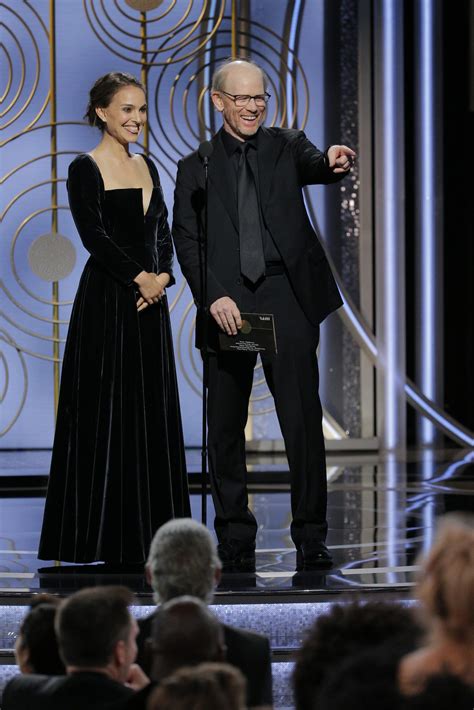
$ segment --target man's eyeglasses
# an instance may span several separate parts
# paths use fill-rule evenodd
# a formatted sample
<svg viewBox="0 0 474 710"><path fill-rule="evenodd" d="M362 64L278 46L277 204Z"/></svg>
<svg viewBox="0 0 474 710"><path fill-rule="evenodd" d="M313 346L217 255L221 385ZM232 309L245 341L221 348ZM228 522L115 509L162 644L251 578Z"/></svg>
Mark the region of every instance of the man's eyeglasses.
<svg viewBox="0 0 474 710"><path fill-rule="evenodd" d="M253 96L247 95L234 95L224 91L218 91L231 99L237 107L244 107L248 105L253 98L257 107L265 107L267 103L271 96L267 91L266 93Z"/></svg>

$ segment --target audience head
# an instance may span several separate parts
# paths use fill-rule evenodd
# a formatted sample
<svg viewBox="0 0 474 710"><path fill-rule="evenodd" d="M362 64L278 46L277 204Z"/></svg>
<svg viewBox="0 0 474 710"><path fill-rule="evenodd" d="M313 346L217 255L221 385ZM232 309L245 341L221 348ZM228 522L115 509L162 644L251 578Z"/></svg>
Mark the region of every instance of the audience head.
<svg viewBox="0 0 474 710"><path fill-rule="evenodd" d="M137 649L135 640L139 629L128 608L133 599L131 592L123 586L105 586L80 590L65 600L59 609L56 621L56 630L60 651L68 673L77 670L100 670L107 673L116 680L123 682L128 676L130 668L136 657Z"/></svg>
<svg viewBox="0 0 474 710"><path fill-rule="evenodd" d="M151 675L154 680L160 680L183 666L193 666L206 661L218 662L225 659L225 645L222 626L203 601L185 595L169 601L159 608L153 621L151 637L150 641L153 658Z"/></svg>
<svg viewBox="0 0 474 710"><path fill-rule="evenodd" d="M309 630L297 655L293 679L296 707L300 710L308 710L314 707L315 699L322 685L333 668L341 664L343 660L366 649L391 641L407 653L415 647L422 632L415 622L413 613L409 608L386 602L368 602L364 604L354 603L334 605L328 613L318 618Z"/></svg>
<svg viewBox="0 0 474 710"><path fill-rule="evenodd" d="M47 594L40 594L32 601L31 606L21 625L15 647L15 655L17 663L22 673L32 673L50 675L61 675L65 673L65 667L60 657L58 647L54 625L56 615L60 602L58 598Z"/></svg>
<svg viewBox="0 0 474 710"><path fill-rule="evenodd" d="M245 679L239 670L230 665L222 663L204 663L194 667L182 668L163 680L148 701L147 710L223 710L245 710Z"/></svg>
<svg viewBox="0 0 474 710"><path fill-rule="evenodd" d="M316 710L361 710L401 710L403 706L403 697L398 689L397 674L398 664L405 649L391 643L387 642L348 657L328 671L327 677L320 690L312 707Z"/></svg>
<svg viewBox="0 0 474 710"><path fill-rule="evenodd" d="M220 578L221 563L218 557L215 544L207 528L200 523L191 519L182 518L169 521L159 528L151 543L147 565L147 578L155 593L156 601L166 602L176 597L187 595L196 597L208 603L212 601L213 591Z"/></svg>
<svg viewBox="0 0 474 710"><path fill-rule="evenodd" d="M418 595L422 603L424 612L435 630L457 642L474 644L474 524L472 518L453 516L446 516L440 523L434 544L427 556L422 562L418 588Z"/></svg>

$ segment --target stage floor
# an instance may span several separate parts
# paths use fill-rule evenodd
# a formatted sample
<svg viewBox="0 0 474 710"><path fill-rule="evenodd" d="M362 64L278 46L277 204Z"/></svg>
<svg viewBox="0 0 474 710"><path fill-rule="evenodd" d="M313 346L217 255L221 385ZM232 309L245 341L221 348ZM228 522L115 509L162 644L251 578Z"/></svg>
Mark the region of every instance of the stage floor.
<svg viewBox="0 0 474 710"><path fill-rule="evenodd" d="M250 457L250 505L259 523L257 542L257 568L255 574L225 574L216 596L217 603L228 603L233 599L258 599L318 595L318 598L343 594L399 591L401 596L409 596L416 577L417 555L430 547L438 516L449 511L474 511L474 453L457 450L439 451L411 451L402 457L383 457L373 454L329 454L328 459L328 544L334 556L334 568L326 573L295 573L295 553L289 534L289 507L288 472L285 457L265 454ZM36 556L44 503L44 491L50 456L50 451L2 451L0 458L0 596L11 603L26 603L32 593L51 590L64 595L84 585L103 583L125 583L137 593L137 603L151 604L151 592L140 573L109 574L102 571L100 565L77 566L66 564L61 566L37 560ZM190 450L187 455L192 484L199 469L199 451ZM200 520L201 504L197 486L192 485L192 516ZM208 519L212 528L213 506L208 498Z"/></svg>

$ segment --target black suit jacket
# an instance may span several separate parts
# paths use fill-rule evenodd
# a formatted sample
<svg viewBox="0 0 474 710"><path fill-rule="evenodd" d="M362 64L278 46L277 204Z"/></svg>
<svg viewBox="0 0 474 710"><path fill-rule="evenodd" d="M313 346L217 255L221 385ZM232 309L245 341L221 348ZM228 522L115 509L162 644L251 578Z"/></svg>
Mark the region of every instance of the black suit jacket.
<svg viewBox="0 0 474 710"><path fill-rule="evenodd" d="M258 136L258 160L260 203L264 222L277 247L300 305L311 323L317 325L330 313L343 304L324 251L312 227L304 205L302 187L309 184L338 182L345 174L334 174L328 167L327 156L315 147L300 130L261 127ZM241 289L238 226L238 218L235 195L235 171L225 152L220 130L212 140L214 150L209 162L208 245L208 306L222 296L229 296L239 305ZM178 259L183 273L189 284L196 302L200 305L200 258L199 235L203 227L204 207L204 172L199 153L195 152L179 161L175 193L172 233Z"/></svg>
<svg viewBox="0 0 474 710"><path fill-rule="evenodd" d="M247 680L247 707L253 707L261 705L272 705L272 690L271 655L269 641L265 636L252 632L235 628L224 624L223 626L225 642L227 648L226 661L239 669ZM146 618L138 620L139 632L137 639L138 652L137 662L148 676L150 672L151 658L147 652L146 640L150 637L154 613Z"/></svg>
<svg viewBox="0 0 474 710"><path fill-rule="evenodd" d="M122 699L133 695L134 691L100 673L79 672L66 676L50 676L22 674L11 679L5 688L2 699L2 710L86 710L102 710Z"/></svg>

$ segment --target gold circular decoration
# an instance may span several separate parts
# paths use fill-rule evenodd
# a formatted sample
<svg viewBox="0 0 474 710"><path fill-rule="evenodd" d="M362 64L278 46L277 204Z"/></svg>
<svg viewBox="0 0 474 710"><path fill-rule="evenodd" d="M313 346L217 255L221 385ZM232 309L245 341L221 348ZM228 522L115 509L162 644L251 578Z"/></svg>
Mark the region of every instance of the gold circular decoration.
<svg viewBox="0 0 474 710"><path fill-rule="evenodd" d="M30 246L28 252L28 260L31 270L41 279L48 282L60 281L67 277L73 270L76 262L76 250L70 239L58 233L49 233L41 235L34 240Z"/></svg>
<svg viewBox="0 0 474 710"><path fill-rule="evenodd" d="M134 10L142 12L146 12L157 8L162 5L164 0L125 0L127 5Z"/></svg>

